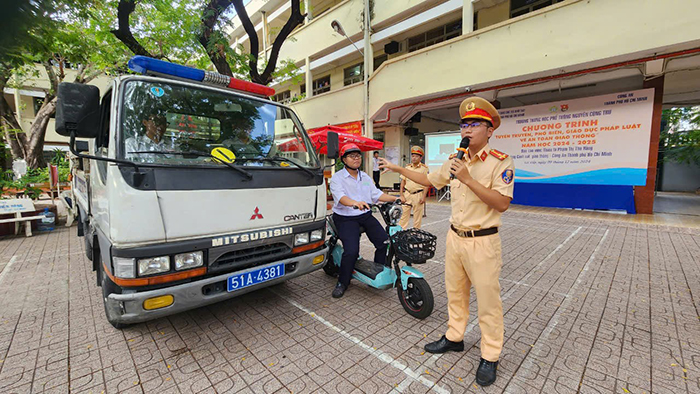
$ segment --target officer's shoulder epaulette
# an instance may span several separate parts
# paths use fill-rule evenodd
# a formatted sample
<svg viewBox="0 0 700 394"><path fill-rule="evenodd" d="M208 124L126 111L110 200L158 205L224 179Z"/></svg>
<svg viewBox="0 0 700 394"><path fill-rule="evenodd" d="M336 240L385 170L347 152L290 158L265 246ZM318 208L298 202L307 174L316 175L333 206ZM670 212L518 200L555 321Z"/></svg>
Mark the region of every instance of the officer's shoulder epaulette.
<svg viewBox="0 0 700 394"><path fill-rule="evenodd" d="M499 159L499 160L503 160L508 157L508 154L506 154L495 149L491 149L489 153L493 156Z"/></svg>

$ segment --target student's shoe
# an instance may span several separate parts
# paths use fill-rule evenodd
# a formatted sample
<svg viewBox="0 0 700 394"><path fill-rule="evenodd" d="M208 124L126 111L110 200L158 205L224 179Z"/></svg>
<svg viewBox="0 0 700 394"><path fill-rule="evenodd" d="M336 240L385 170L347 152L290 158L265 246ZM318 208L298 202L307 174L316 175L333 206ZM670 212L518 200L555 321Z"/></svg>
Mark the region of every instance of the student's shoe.
<svg viewBox="0 0 700 394"><path fill-rule="evenodd" d="M335 298L339 298L343 296L345 291L346 291L347 287L339 282L338 282L332 293L332 297Z"/></svg>

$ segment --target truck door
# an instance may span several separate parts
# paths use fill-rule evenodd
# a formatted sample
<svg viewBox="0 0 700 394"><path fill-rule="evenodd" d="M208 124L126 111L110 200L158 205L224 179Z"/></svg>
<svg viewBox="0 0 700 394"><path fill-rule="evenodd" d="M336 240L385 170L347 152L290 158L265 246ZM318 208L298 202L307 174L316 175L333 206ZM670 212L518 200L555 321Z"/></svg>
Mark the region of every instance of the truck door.
<svg viewBox="0 0 700 394"><path fill-rule="evenodd" d="M107 196L107 190L108 162L97 160L91 160L90 190L91 188L90 199L91 213L96 227L102 228L104 233L109 227L109 208ZM103 97L101 103L100 130L94 142L94 155L100 157L108 157L108 152L110 137L112 114L112 103L113 89L110 89Z"/></svg>

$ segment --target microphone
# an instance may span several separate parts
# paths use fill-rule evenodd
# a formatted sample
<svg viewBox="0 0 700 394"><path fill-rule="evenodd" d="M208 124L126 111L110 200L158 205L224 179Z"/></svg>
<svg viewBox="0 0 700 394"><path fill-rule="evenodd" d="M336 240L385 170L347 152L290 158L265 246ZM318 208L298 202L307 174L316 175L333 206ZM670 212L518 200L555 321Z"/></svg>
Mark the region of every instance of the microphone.
<svg viewBox="0 0 700 394"><path fill-rule="evenodd" d="M465 137L461 140L459 148L457 148L458 152L456 158L460 160L461 160L467 151L468 146L469 148L470 141L469 137ZM453 180L454 178L454 174L450 174L450 179Z"/></svg>

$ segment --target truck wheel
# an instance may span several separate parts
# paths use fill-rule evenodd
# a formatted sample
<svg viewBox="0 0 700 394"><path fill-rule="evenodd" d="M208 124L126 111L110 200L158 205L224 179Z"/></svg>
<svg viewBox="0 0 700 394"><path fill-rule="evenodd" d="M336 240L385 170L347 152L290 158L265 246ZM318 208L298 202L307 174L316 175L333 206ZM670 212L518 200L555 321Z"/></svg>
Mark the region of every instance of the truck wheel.
<svg viewBox="0 0 700 394"><path fill-rule="evenodd" d="M405 311L410 315L419 319L424 319L431 314L434 306L434 301L433 294L426 280L422 278L409 278L406 291L403 290L400 279L397 280L397 291L398 297Z"/></svg>
<svg viewBox="0 0 700 394"><path fill-rule="evenodd" d="M101 258L98 252L97 256L98 264L99 262L97 273L98 278L102 290L103 304L107 321L116 329L123 329L129 325L117 321L114 315L113 317L107 307L106 301L110 293L109 289L110 287L108 283L109 279L103 271Z"/></svg>
<svg viewBox="0 0 700 394"><path fill-rule="evenodd" d="M88 232L88 228L87 222L83 222L79 224L79 226L83 226L83 231L85 235L83 236L86 256L88 260L93 261L94 255L94 249L89 240L90 237Z"/></svg>
<svg viewBox="0 0 700 394"><path fill-rule="evenodd" d="M339 273L339 267L334 263L332 254L330 253L329 252L326 264L323 267L324 272L328 275L332 277L337 277Z"/></svg>

